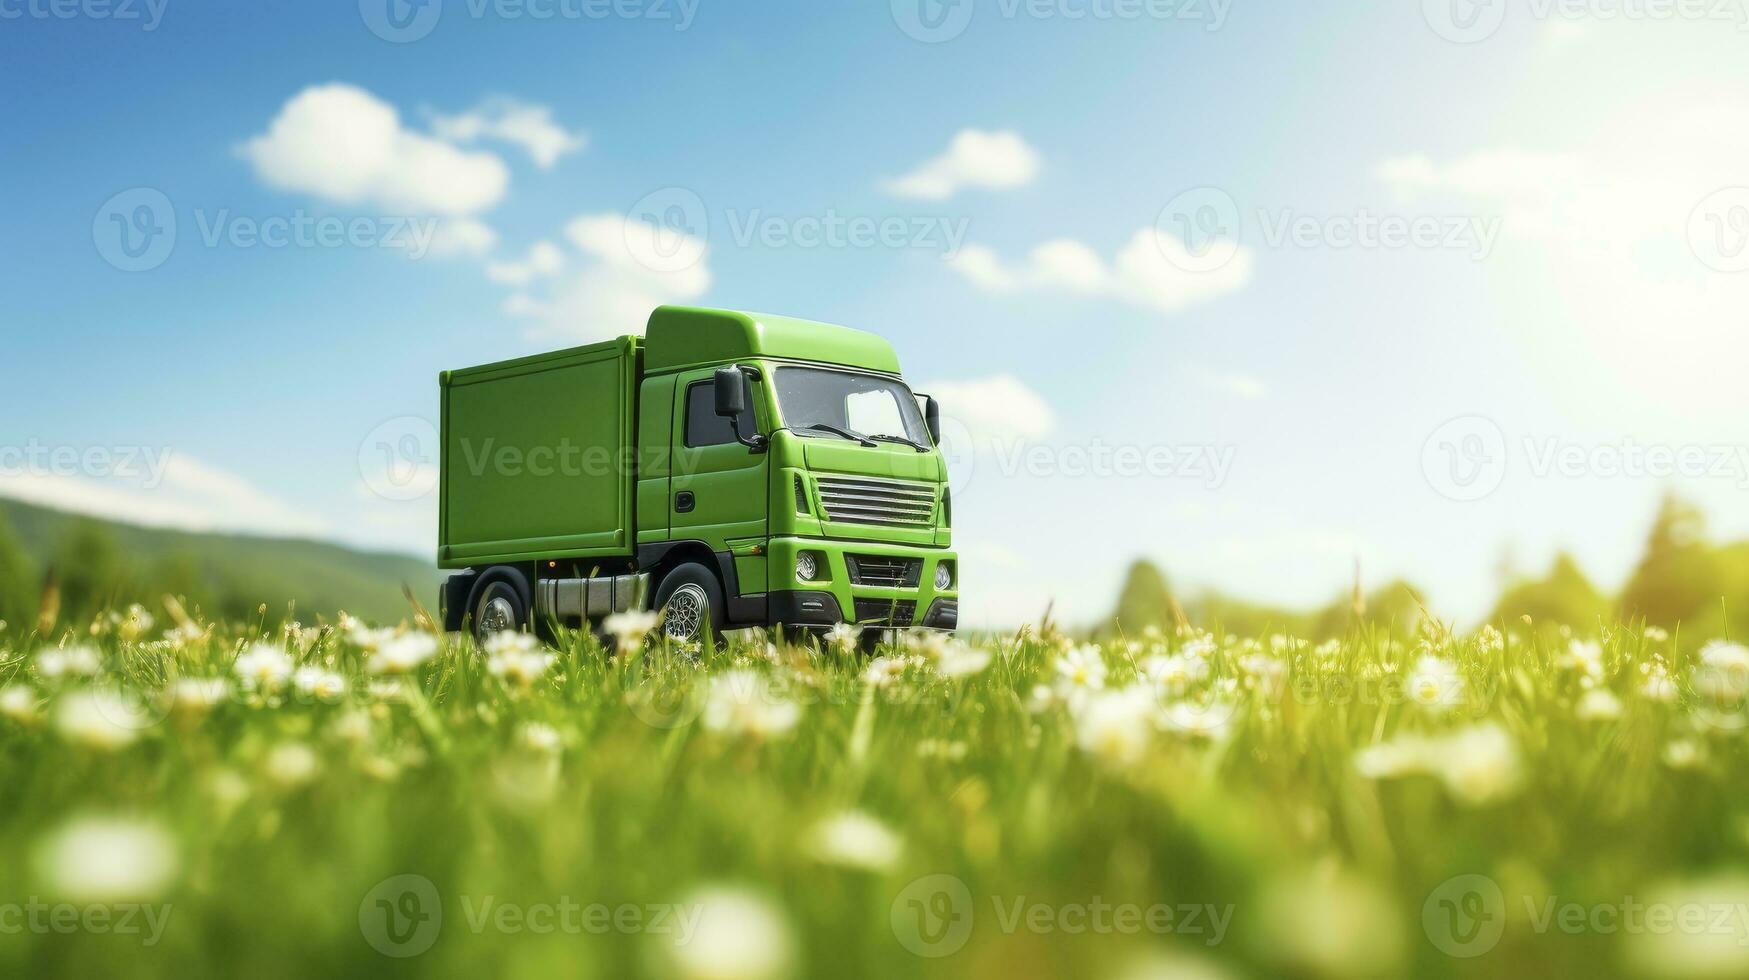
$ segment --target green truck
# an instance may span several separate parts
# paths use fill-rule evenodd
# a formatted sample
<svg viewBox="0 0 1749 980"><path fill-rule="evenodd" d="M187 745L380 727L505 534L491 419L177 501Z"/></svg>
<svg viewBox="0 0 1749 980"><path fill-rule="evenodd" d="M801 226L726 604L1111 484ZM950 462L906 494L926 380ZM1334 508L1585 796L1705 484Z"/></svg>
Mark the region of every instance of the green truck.
<svg viewBox="0 0 1749 980"><path fill-rule="evenodd" d="M761 626L816 631L847 623L868 638L902 628L954 631L958 618L958 563L951 549L952 509L936 401L906 387L894 349L874 334L794 318L721 310L663 307L653 313L644 335L442 374L439 565L459 571L443 585L440 604L446 630L488 634L561 625L585 628L618 611L657 609L667 637L681 643L719 641L724 630Z"/></svg>

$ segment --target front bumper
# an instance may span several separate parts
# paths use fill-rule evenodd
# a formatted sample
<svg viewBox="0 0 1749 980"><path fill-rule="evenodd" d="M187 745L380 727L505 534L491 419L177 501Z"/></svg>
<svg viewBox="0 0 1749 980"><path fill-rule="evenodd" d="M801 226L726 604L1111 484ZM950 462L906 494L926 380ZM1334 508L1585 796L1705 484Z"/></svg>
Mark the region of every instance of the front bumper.
<svg viewBox="0 0 1749 980"><path fill-rule="evenodd" d="M770 622L788 625L828 627L842 623L881 629L920 628L950 630L957 629L959 577L958 558L952 551L911 546L805 538L780 538L770 541L768 612ZM922 562L916 585L897 587L869 584L866 572L859 583L851 571L850 558L905 559ZM815 553L818 569L816 580L802 581L795 576L797 555L805 551ZM943 591L934 588L936 570L943 562L953 564L953 585Z"/></svg>

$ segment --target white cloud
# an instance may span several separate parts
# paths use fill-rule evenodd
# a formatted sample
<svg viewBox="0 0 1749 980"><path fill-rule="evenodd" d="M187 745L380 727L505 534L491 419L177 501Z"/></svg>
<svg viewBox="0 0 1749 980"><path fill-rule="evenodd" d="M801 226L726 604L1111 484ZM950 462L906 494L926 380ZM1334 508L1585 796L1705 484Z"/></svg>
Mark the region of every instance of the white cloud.
<svg viewBox="0 0 1749 980"><path fill-rule="evenodd" d="M708 291L712 278L707 262L709 245L700 238L665 230L618 213L579 216L566 227L566 236L579 254L582 266L568 276L550 277L550 285L540 297L523 290L507 298L504 308L507 314L536 321L530 331L531 339L591 342L642 332L652 310L661 305L698 299Z"/></svg>
<svg viewBox="0 0 1749 980"><path fill-rule="evenodd" d="M498 236L494 230L480 221L469 218L452 217L440 220L437 224L429 248L429 254L439 257L456 257L461 256L479 258L491 252L496 246Z"/></svg>
<svg viewBox="0 0 1749 980"><path fill-rule="evenodd" d="M182 454L170 454L158 481L66 475L47 472L16 472L0 474L0 495L50 508L138 525L193 531L305 537L326 535L331 528L326 521L279 499L235 475Z"/></svg>
<svg viewBox="0 0 1749 980"><path fill-rule="evenodd" d="M500 284L523 288L538 279L556 275L565 267L565 256L558 246L549 241L543 240L532 246L525 258L520 261L492 263L487 268L487 275L490 280Z"/></svg>
<svg viewBox="0 0 1749 980"><path fill-rule="evenodd" d="M1582 163L1574 154L1523 150L1514 146L1475 153L1443 165L1437 164L1427 155L1410 155L1386 159L1374 171L1399 198L1411 200L1429 192L1454 192L1466 194L1522 197L1548 195L1560 182L1574 178Z"/></svg>
<svg viewBox="0 0 1749 980"><path fill-rule="evenodd" d="M450 142L468 144L484 139L492 139L516 145L523 149L541 169L550 169L564 155L582 150L587 142L585 134L569 132L554 122L549 108L505 98L490 99L471 111L451 116L430 114L435 135Z"/></svg>
<svg viewBox="0 0 1749 980"><path fill-rule="evenodd" d="M984 378L940 381L918 387L919 392L935 396L941 405L944 421L958 421L975 435L990 438L1039 438L1049 435L1056 427L1057 421L1054 412L1044 398L1026 384L1010 375L998 375Z"/></svg>
<svg viewBox="0 0 1749 980"><path fill-rule="evenodd" d="M341 205L382 207L405 214L471 215L491 208L503 198L509 185L509 168L493 153L463 151L447 142L404 128L395 108L354 85L336 83L309 87L287 102L265 132L241 146L241 155L252 163L260 179L275 188L306 193Z"/></svg>
<svg viewBox="0 0 1749 980"><path fill-rule="evenodd" d="M1067 239L1049 241L1033 249L1024 261L1009 265L987 246L970 245L949 260L951 266L979 288L996 293L1055 290L1082 295L1108 297L1169 315L1244 288L1251 280L1256 259L1252 250L1238 246L1229 260L1217 268L1201 272L1198 260L1174 237L1145 228L1134 235L1110 265L1085 243Z"/></svg>
<svg viewBox="0 0 1749 980"><path fill-rule="evenodd" d="M945 153L924 163L906 175L883 181L882 186L888 193L902 198L937 201L949 198L966 188L1011 189L1027 185L1035 179L1040 168L1039 155L1019 134L1011 132L990 132L968 129L956 135Z"/></svg>
<svg viewBox="0 0 1749 980"><path fill-rule="evenodd" d="M1191 370L1198 382L1208 390L1248 400L1255 400L1263 398L1268 394L1268 386L1263 380L1251 374L1239 371L1224 371L1198 366Z"/></svg>

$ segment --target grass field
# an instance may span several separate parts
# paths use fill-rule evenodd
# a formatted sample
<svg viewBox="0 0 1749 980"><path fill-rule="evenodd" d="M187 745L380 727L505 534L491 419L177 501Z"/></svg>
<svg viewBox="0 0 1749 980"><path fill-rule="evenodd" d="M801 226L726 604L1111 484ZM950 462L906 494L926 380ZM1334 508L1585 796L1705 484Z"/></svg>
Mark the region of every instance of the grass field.
<svg viewBox="0 0 1749 980"><path fill-rule="evenodd" d="M1615 628L1600 637L1429 634L1414 642L1367 635L1316 647L1287 638L1242 639L1184 631L1092 647L1037 629L969 644L911 640L872 659L846 651L738 642L700 658L658 647L609 655L585 636L549 648L509 641L483 652L458 639L342 623L263 637L140 610L59 644L16 640L0 668L0 973L11 976L303 976L1051 977L1744 975L1749 969L1749 762L1743 749L1749 650L1720 642L1688 655L1661 633Z"/></svg>

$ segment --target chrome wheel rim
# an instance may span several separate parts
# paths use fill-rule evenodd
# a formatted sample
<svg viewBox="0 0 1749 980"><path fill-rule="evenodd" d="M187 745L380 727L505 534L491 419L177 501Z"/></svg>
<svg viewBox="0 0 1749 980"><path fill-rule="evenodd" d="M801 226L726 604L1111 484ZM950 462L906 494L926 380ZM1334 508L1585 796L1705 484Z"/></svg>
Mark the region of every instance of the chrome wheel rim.
<svg viewBox="0 0 1749 980"><path fill-rule="evenodd" d="M482 636L488 636L499 633L511 631L515 628L515 610L509 600L501 596L492 598L483 606L479 618L479 631Z"/></svg>
<svg viewBox="0 0 1749 980"><path fill-rule="evenodd" d="M664 614L664 633L669 639L679 641L691 641L698 638L709 615L708 597L700 586L689 583L681 586L669 597Z"/></svg>

